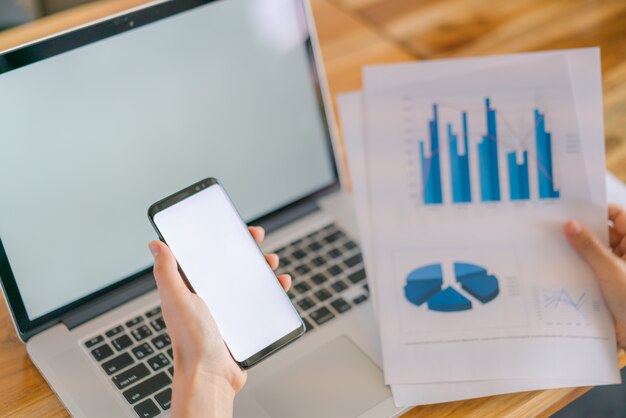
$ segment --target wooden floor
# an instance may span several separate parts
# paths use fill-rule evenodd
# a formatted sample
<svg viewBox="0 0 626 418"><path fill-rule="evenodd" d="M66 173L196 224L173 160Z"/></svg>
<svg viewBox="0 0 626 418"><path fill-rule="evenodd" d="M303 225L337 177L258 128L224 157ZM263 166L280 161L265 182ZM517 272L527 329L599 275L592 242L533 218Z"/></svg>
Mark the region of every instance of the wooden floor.
<svg viewBox="0 0 626 418"><path fill-rule="evenodd" d="M590 46L601 46L602 56L607 155L607 166L616 174L626 181L626 0L572 0L311 0L321 43L326 71L333 95L361 87L361 65L390 62L507 53ZM31 362L14 331L6 309L2 304L0 313L0 416L64 416L68 414ZM416 408L409 412L409 417L492 416L547 416L586 390L559 389L548 391L538 391ZM102 0L0 34L0 50L141 4L147 0ZM626 356L622 355L621 366L626 365Z"/></svg>

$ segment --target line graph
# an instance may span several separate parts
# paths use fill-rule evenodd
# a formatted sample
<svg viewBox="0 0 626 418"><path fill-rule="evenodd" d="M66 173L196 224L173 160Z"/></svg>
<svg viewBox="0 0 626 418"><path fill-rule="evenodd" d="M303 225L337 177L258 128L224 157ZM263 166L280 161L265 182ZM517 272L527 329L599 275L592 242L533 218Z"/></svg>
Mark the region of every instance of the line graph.
<svg viewBox="0 0 626 418"><path fill-rule="evenodd" d="M557 309L563 306L569 307L578 312L581 312L583 307L587 301L587 294L583 292L576 298L572 297L565 289L561 289L558 291L554 291L543 289L543 307L547 309L552 308Z"/></svg>

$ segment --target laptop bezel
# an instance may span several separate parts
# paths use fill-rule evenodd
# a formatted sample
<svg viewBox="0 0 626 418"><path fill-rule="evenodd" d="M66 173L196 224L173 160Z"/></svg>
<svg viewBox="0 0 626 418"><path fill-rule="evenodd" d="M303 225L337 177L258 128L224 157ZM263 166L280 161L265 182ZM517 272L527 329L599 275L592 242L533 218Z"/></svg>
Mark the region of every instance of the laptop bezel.
<svg viewBox="0 0 626 418"><path fill-rule="evenodd" d="M171 0L159 3L150 3L142 8L119 14L109 18L0 53L0 77L1 75L92 43L136 29L159 20L221 0ZM93 301L106 297L110 293L151 273L152 267L145 269L74 301L37 318L29 318L0 236L0 281L5 298L20 339L24 341L60 322L63 317ZM300 23L308 33L305 43L311 64L311 76L315 86L322 120L325 127L327 148L332 167L333 180L317 190L252 221L255 225L274 224L273 220L278 219L299 208L315 205L316 200L340 189L340 178L333 147L332 115L328 115L325 103L323 80L320 79L313 42L314 30L307 19L303 19ZM303 16L307 13L306 5L298 0Z"/></svg>

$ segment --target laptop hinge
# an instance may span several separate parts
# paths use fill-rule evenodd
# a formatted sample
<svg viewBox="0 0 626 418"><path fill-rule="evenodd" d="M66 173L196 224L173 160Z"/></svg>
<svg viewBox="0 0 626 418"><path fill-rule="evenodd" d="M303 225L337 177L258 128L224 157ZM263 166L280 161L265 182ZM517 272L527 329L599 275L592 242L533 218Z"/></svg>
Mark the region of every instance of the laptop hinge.
<svg viewBox="0 0 626 418"><path fill-rule="evenodd" d="M287 209L282 211L274 216L267 217L260 220L257 224L261 226L269 233L295 221L320 209L316 200L309 199L292 206Z"/></svg>
<svg viewBox="0 0 626 418"><path fill-rule="evenodd" d="M156 284L152 273L148 272L132 281L104 295L100 298L93 300L65 315L61 320L70 330L127 302L155 288Z"/></svg>

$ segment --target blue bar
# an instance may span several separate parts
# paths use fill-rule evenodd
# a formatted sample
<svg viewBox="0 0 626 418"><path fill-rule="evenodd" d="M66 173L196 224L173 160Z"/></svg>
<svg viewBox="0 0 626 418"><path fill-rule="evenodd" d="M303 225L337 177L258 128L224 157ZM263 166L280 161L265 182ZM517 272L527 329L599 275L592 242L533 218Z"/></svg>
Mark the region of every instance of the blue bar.
<svg viewBox="0 0 626 418"><path fill-rule="evenodd" d="M430 147L430 152L428 156L426 154L424 141L419 141L422 172L422 183L424 191L423 200L425 204L439 204L443 203L441 181L439 143L438 114L437 105L433 103L433 118L429 123Z"/></svg>
<svg viewBox="0 0 626 418"><path fill-rule="evenodd" d="M448 122L447 128L449 147L449 154L451 170L451 178L453 197L454 203L462 203L471 202L471 193L470 182L468 145L467 126L467 121L466 112L463 113L464 154L461 155L458 150L458 138L452 130L452 125Z"/></svg>
<svg viewBox="0 0 626 418"><path fill-rule="evenodd" d="M528 170L528 155L527 151L523 151L523 162L520 164L517 163L516 153L514 152L507 153L508 167L509 176L510 194L511 200L528 200L530 197Z"/></svg>
<svg viewBox="0 0 626 418"><path fill-rule="evenodd" d="M499 167L498 166L498 144L496 120L496 111L490 105L490 98L485 98L485 105L487 133L478 145L481 193L481 201L500 201Z"/></svg>
<svg viewBox="0 0 626 418"><path fill-rule="evenodd" d="M539 196L541 199L560 198L560 192L555 190L553 182L553 169L552 158L551 135L545 128L545 115L535 108L534 113L537 160L538 181L539 189Z"/></svg>
<svg viewBox="0 0 626 418"><path fill-rule="evenodd" d="M465 178L464 192L465 202L471 202L472 198L470 183L469 153L468 131L467 122L467 113L462 111L463 131L464 145L465 155L461 162L460 166L462 173L466 173Z"/></svg>

